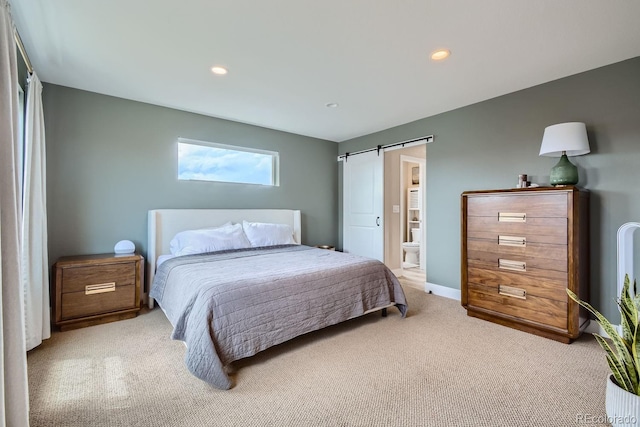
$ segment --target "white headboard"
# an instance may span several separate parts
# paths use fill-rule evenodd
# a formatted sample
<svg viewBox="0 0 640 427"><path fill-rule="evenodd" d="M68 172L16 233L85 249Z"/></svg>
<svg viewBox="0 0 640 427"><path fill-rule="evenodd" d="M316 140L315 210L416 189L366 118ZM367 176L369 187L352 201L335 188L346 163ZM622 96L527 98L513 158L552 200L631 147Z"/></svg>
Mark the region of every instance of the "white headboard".
<svg viewBox="0 0 640 427"><path fill-rule="evenodd" d="M160 209L148 211L147 275L147 290L149 289L155 275L157 256L170 253L169 248L170 241L177 233L185 230L219 226L228 222L239 223L243 221L288 224L293 228L296 243L301 244L301 215L300 210L270 209ZM153 303L145 292L144 298L152 308Z"/></svg>

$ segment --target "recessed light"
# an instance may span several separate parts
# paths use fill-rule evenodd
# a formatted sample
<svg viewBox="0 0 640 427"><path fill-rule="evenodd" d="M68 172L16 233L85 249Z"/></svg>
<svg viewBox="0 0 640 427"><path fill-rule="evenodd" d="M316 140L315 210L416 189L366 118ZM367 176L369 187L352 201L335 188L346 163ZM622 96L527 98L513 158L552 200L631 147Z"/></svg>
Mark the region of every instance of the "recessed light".
<svg viewBox="0 0 640 427"><path fill-rule="evenodd" d="M328 108L336 108L340 105L337 103L328 103L324 105Z"/></svg>
<svg viewBox="0 0 640 427"><path fill-rule="evenodd" d="M211 68L211 70L212 72L217 75L223 75L227 74L228 70L225 68L221 66L215 66Z"/></svg>
<svg viewBox="0 0 640 427"><path fill-rule="evenodd" d="M435 61L440 61L445 59L450 56L451 52L449 50L445 49L435 50L431 55L431 59Z"/></svg>

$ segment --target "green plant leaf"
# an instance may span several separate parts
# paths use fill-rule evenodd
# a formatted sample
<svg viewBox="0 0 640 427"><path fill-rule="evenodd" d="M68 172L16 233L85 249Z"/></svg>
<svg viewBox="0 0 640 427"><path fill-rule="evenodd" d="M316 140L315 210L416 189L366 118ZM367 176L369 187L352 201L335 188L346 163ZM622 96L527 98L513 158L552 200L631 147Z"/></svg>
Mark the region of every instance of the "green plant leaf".
<svg viewBox="0 0 640 427"><path fill-rule="evenodd" d="M570 298L588 310L595 317L597 322L610 338L616 350L615 355L610 347L602 337L600 337L601 346L610 354L613 359L619 362L617 365L621 371L624 387L625 389L636 390L638 387L638 371L632 351L633 344L625 342L616 329L604 316L589 304L579 299L575 293L568 289L566 291ZM594 336L598 337L600 336L594 333ZM602 345L603 341L606 345L606 347ZM635 393L635 391L630 392Z"/></svg>
<svg viewBox="0 0 640 427"><path fill-rule="evenodd" d="M619 303L620 310L621 314L621 322L623 333L623 339L629 350L631 351L637 326L637 322L638 314L634 307L629 307L628 302L631 300L627 300L627 303L620 302Z"/></svg>
<svg viewBox="0 0 640 427"><path fill-rule="evenodd" d="M606 359L616 383L618 385L623 389L629 392L634 393L628 387L628 386L624 381L621 375L620 367L615 364L613 359L608 355L606 355Z"/></svg>
<svg viewBox="0 0 640 427"><path fill-rule="evenodd" d="M629 374L624 363L612 349L606 340L601 336L594 333L594 336L596 340L605 351L607 356L607 361L614 376L617 382L621 387L630 392L635 394L633 390L637 390L637 384L635 387L630 375Z"/></svg>
<svg viewBox="0 0 640 427"><path fill-rule="evenodd" d="M619 305L621 314L624 340L630 351L632 358L633 371L629 365L628 369L636 394L640 393L640 331L639 324L640 318L639 314L640 312L636 303L638 296L631 297L630 292L630 280L628 275L625 275L623 286L619 301ZM636 286L635 280L633 287L635 292Z"/></svg>
<svg viewBox="0 0 640 427"><path fill-rule="evenodd" d="M634 364L637 378L636 389L634 393L640 395L640 336L640 328L636 328L636 332L633 343L632 348L632 355L634 360Z"/></svg>
<svg viewBox="0 0 640 427"><path fill-rule="evenodd" d="M630 295L629 290L630 283L628 275L625 275L622 291L618 301L622 316L623 335L629 346L629 349L632 344L638 322L638 309Z"/></svg>
<svg viewBox="0 0 640 427"><path fill-rule="evenodd" d="M627 307L620 306L621 317L622 335L623 339L627 345L629 350L631 350L631 343L635 334L635 328L632 327L633 321L633 314L629 312Z"/></svg>
<svg viewBox="0 0 640 427"><path fill-rule="evenodd" d="M633 299L634 303L634 305L639 312L640 312L640 296L637 291L636 280L634 279L633 285L634 295ZM629 281L629 276L625 274L625 282Z"/></svg>
<svg viewBox="0 0 640 427"><path fill-rule="evenodd" d="M634 295L633 300L628 292L630 283L629 276L625 275L623 287L623 293L628 298L627 307L627 313L629 325L629 329L632 330L631 351L635 368L635 372L637 377L634 394L640 395L640 296L637 295L637 289L635 279L633 285Z"/></svg>

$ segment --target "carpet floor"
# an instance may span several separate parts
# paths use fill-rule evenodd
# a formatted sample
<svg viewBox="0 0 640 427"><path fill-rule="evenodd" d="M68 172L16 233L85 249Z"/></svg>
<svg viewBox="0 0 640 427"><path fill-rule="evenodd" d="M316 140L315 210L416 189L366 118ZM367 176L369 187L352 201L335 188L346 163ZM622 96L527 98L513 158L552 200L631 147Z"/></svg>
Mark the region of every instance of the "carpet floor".
<svg viewBox="0 0 640 427"><path fill-rule="evenodd" d="M217 390L191 375L184 364L185 345L169 339L172 327L160 309L143 311L137 318L65 332L54 332L51 338L28 354L31 426L460 426L586 426L607 425L604 406L605 384L608 371L604 353L588 333L570 346L467 316L459 302L404 286L410 310L404 320L394 308L385 319L374 313L295 339L232 365L235 386L228 391Z"/></svg>

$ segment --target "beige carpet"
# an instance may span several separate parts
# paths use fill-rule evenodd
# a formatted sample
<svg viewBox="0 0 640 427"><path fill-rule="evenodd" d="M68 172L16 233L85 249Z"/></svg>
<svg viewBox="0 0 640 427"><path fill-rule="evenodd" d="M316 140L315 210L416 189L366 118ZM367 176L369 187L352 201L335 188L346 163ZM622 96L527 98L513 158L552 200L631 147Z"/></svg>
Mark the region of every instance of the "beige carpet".
<svg viewBox="0 0 640 427"><path fill-rule="evenodd" d="M569 346L467 316L460 303L405 286L410 309L405 320L393 308L386 319L373 314L299 338L234 365L236 386L229 391L216 390L191 375L183 366L184 344L170 340L171 326L158 308L133 319L56 334L28 355L31 410L31 426L439 426L583 426L604 425L605 380L608 372L604 354L589 334Z"/></svg>

